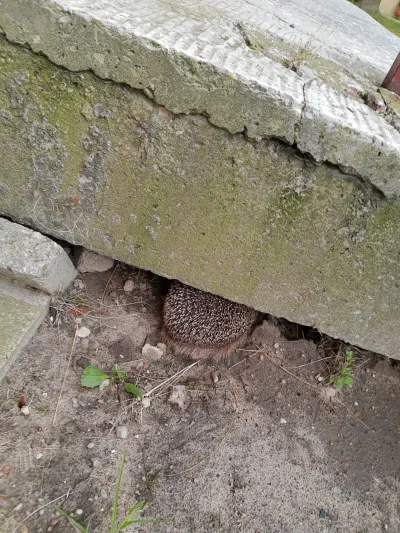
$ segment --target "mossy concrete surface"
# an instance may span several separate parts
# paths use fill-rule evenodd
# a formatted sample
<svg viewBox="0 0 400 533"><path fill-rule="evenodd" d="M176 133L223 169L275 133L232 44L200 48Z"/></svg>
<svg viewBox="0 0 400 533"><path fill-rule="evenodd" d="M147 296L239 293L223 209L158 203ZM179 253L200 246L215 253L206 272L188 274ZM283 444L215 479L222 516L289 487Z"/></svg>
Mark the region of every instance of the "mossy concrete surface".
<svg viewBox="0 0 400 533"><path fill-rule="evenodd" d="M312 156L315 160L334 164L370 183L389 198L400 198L400 134L386 115L366 106L362 97L379 87L398 53L400 41L365 13L345 0L320 1L298 0L295 5L279 0L222 0L216 3L212 0L194 3L190 0L121 0L117 2L105 0L4 0L0 12L0 29L9 41L29 46L34 52L43 54L56 64L72 71L92 71L99 77L142 90L151 100L176 114L202 114L213 124L234 134L244 132L249 139L278 138Z"/></svg>
<svg viewBox="0 0 400 533"><path fill-rule="evenodd" d="M314 326L328 334L392 357L400 358L399 300L400 210L395 201L387 199L372 186L329 165L315 165L296 150L274 140L250 143L242 134L233 135L210 124L206 118L198 115L176 115L148 99L142 92L120 84L102 81L90 73L71 73L28 51L2 40L0 56L0 213L46 233L123 261L289 319Z"/></svg>
<svg viewBox="0 0 400 533"><path fill-rule="evenodd" d="M9 366L13 360L27 344L41 323L48 310L51 297L33 289L24 288L8 279L0 277L0 380L3 378Z"/></svg>

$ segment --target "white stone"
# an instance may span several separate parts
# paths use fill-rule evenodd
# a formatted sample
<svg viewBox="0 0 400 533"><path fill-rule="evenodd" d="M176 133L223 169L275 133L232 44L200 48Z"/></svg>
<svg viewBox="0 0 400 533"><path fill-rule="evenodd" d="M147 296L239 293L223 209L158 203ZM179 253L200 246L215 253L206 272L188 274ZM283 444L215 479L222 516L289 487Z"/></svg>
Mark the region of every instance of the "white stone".
<svg viewBox="0 0 400 533"><path fill-rule="evenodd" d="M28 416L30 414L30 410L28 406L23 406L20 410L23 415Z"/></svg>
<svg viewBox="0 0 400 533"><path fill-rule="evenodd" d="M151 403L151 398L147 397L143 397L142 400L142 404L143 408L147 408L150 407Z"/></svg>
<svg viewBox="0 0 400 533"><path fill-rule="evenodd" d="M128 428L125 426L117 426L116 429L116 434L118 438L122 439L126 439L128 435Z"/></svg>
<svg viewBox="0 0 400 533"><path fill-rule="evenodd" d="M123 288L125 292L132 292L134 288L135 285L133 281L133 280L128 279L130 280L125 281L124 288Z"/></svg>
<svg viewBox="0 0 400 533"><path fill-rule="evenodd" d="M148 359L153 361L161 359L163 355L163 350L156 346L153 346L147 343L143 346L142 350L142 354L144 358Z"/></svg>
<svg viewBox="0 0 400 533"><path fill-rule="evenodd" d="M89 336L90 334L90 330L86 327L82 326L84 327L79 328L76 332L76 336L80 338L85 338Z"/></svg>

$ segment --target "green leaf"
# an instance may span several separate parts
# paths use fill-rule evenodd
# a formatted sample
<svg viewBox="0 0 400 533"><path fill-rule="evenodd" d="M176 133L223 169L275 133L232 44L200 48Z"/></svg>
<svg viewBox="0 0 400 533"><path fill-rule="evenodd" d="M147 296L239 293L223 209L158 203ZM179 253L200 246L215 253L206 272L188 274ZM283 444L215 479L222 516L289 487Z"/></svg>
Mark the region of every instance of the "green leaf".
<svg viewBox="0 0 400 533"><path fill-rule="evenodd" d="M330 378L330 383L336 383L338 380L337 376L335 375L331 375Z"/></svg>
<svg viewBox="0 0 400 533"><path fill-rule="evenodd" d="M133 384L129 383L125 383L125 390L130 393L134 395L136 397L141 399L142 397L142 391L137 387Z"/></svg>
<svg viewBox="0 0 400 533"><path fill-rule="evenodd" d="M118 365L113 365L112 367L112 371L115 376L120 379L122 379L126 377L126 372L120 371L119 370Z"/></svg>
<svg viewBox="0 0 400 533"><path fill-rule="evenodd" d="M349 385L351 385L355 382L354 381L351 377L347 377L344 382Z"/></svg>
<svg viewBox="0 0 400 533"><path fill-rule="evenodd" d="M81 384L85 387L92 388L98 386L106 379L109 377L104 373L96 366L89 366L85 368L85 369L81 377Z"/></svg>
<svg viewBox="0 0 400 533"><path fill-rule="evenodd" d="M57 511L68 520L71 525L75 528L75 530L79 531L83 533L89 533L89 532L84 526L80 524L76 521L64 511L57 507Z"/></svg>

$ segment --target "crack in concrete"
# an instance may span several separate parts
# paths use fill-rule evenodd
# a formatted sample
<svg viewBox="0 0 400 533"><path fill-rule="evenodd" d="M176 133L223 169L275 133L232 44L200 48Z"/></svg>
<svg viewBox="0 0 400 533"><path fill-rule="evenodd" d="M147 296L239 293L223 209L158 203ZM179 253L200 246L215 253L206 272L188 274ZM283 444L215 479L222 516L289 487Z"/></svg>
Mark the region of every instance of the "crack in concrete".
<svg viewBox="0 0 400 533"><path fill-rule="evenodd" d="M247 136L248 125L244 124L242 129L234 133L220 125L213 123L207 112L185 113L174 111L164 104L156 100L154 93L154 88L149 86L141 88L134 87L128 83L101 76L92 68L79 70L72 70L55 62L42 50L36 52L28 42L20 43L9 39L5 30L0 25L0 42L2 39L15 46L21 46L36 55L44 57L50 64L73 74L89 74L100 80L124 87L132 91L136 91L155 104L168 110L175 116L183 115L192 116L203 116L211 126L225 131L231 135L243 135L247 142L258 142L272 140L276 140L289 147L293 148L303 156L308 157L313 164L327 164L335 166L343 175L343 179L355 178L354 182L362 182L364 186L369 186L374 192L378 193L380 198L386 198L383 192L376 186L352 169L346 169L338 164L331 163L327 158L318 163L310 152L300 150L297 145L299 138L298 134L301 128L305 112L307 107L306 94L306 89L318 78L314 78L302 84L303 97L303 101L299 119L294 125L295 131L294 136L295 142L291 143L285 138L278 137L273 135L254 138ZM235 25L244 39L246 34L243 34L239 25Z"/></svg>

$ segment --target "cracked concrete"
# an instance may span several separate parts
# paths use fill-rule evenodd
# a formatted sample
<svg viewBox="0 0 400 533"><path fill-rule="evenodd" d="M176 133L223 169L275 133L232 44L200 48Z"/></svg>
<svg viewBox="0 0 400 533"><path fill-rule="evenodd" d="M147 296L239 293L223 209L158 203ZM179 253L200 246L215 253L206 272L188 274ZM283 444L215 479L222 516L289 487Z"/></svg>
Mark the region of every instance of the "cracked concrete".
<svg viewBox="0 0 400 533"><path fill-rule="evenodd" d="M124 0L112 3L103 0L94 5L86 0L20 0L6 3L0 15L0 26L11 41L29 45L36 52L43 53L52 61L73 71L93 70L96 75L146 91L146 95L176 114L202 113L214 124L232 133L243 132L251 139L277 138L297 147L317 160L336 164L376 186L387 198L397 198L400 193L400 133L381 116L364 104L361 99L345 96L375 88L381 82L398 50L398 40L368 16L344 0L336 0L325 7L305 0L294 5L271 0L267 2L220 2L216 5L209 0L204 0L193 10L185 0L169 4L167 12L163 0L144 1L133 4ZM273 47L278 48L278 55L287 61L303 52L302 64L317 62L312 69L294 72L277 62ZM238 26L238 20L244 22L265 41L263 46L248 46ZM335 23L335 33L325 24L330 21ZM307 81L316 80L308 88Z"/></svg>

